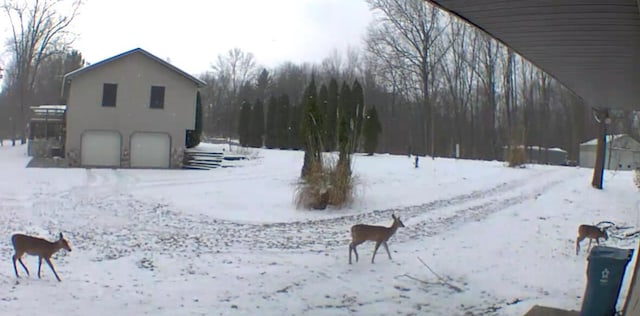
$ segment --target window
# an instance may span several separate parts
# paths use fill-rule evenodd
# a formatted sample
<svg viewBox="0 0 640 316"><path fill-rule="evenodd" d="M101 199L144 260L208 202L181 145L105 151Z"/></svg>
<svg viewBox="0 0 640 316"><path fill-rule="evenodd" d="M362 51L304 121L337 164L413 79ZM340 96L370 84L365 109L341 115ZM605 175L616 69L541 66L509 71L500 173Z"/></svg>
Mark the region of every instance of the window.
<svg viewBox="0 0 640 316"><path fill-rule="evenodd" d="M164 107L165 86L152 86L151 88L150 101L150 108L157 109L163 109Z"/></svg>
<svg viewBox="0 0 640 316"><path fill-rule="evenodd" d="M102 106L105 107L115 107L116 105L117 93L117 84L107 83L106 82L103 86Z"/></svg>

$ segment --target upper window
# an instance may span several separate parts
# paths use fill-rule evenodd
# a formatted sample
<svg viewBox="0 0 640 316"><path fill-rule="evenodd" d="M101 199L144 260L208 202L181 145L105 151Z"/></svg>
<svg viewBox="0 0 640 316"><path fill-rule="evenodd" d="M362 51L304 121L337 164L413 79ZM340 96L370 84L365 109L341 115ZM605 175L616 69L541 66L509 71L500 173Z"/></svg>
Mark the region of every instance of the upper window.
<svg viewBox="0 0 640 316"><path fill-rule="evenodd" d="M106 83L103 85L102 106L105 107L115 107L116 105L117 93L117 84L110 83Z"/></svg>
<svg viewBox="0 0 640 316"><path fill-rule="evenodd" d="M150 108L159 109L163 109L164 107L165 86L153 86L151 87L150 100Z"/></svg>

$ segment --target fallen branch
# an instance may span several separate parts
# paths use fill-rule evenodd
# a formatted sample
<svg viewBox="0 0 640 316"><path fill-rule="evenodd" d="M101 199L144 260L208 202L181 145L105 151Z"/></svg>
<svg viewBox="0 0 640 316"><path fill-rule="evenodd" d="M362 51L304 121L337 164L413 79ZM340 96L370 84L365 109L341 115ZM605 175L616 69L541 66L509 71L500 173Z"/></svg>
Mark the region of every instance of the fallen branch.
<svg viewBox="0 0 640 316"><path fill-rule="evenodd" d="M433 283L419 279L410 275L405 273L406 274L400 275L406 277L415 281L417 281L424 284L429 285L429 284L433 284Z"/></svg>
<svg viewBox="0 0 640 316"><path fill-rule="evenodd" d="M439 275L432 269L419 257L418 256L418 260L430 271L439 279L442 284L446 285L450 288L458 292L462 292L464 291L460 288L450 283Z"/></svg>
<svg viewBox="0 0 640 316"><path fill-rule="evenodd" d="M463 290L455 286L443 281L435 282L431 282L419 279L410 275L405 273L406 274L398 275L404 277L405 277L410 279L421 283L425 285L444 285L457 292L462 292Z"/></svg>

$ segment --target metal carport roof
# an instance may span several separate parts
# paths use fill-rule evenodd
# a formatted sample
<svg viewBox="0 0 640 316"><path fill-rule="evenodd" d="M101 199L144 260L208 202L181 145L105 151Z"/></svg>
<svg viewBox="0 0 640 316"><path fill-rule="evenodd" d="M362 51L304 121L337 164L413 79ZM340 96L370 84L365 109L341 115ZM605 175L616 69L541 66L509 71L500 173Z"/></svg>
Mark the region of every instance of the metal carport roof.
<svg viewBox="0 0 640 316"><path fill-rule="evenodd" d="M458 16L476 26L510 47L537 66L554 77L585 100L588 105L597 108L631 109L640 110L640 0L427 0Z"/></svg>

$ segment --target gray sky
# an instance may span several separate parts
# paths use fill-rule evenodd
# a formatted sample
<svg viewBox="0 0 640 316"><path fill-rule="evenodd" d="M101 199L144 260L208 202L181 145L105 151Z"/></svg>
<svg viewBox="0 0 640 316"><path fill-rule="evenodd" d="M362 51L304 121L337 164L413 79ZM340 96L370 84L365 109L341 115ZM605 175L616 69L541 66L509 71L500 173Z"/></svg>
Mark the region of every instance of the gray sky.
<svg viewBox="0 0 640 316"><path fill-rule="evenodd" d="M194 74L208 70L219 54L235 47L254 54L258 63L267 66L274 66L284 61L305 62L317 62L328 56L335 49L343 53L348 46L361 47L363 34L372 17L364 0L194 0L169 1L147 0L88 0L83 6L80 14L72 26L79 37L74 46L81 51L87 61L93 63L133 48L140 47L164 59L169 58L174 65Z"/></svg>

